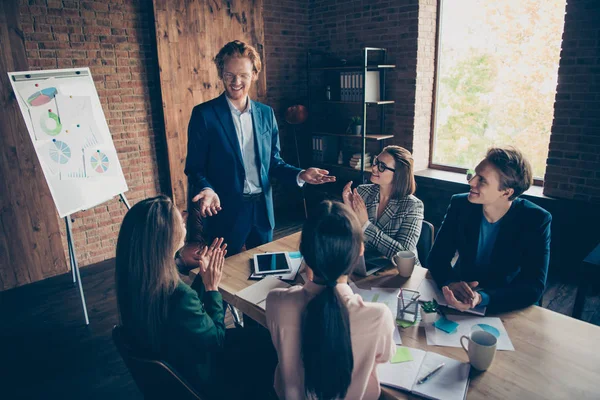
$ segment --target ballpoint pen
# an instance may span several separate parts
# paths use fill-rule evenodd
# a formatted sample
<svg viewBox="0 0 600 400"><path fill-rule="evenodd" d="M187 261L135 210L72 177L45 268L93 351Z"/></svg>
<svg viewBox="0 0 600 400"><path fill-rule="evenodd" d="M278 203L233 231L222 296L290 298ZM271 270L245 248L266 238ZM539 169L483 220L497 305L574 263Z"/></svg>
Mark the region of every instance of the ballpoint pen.
<svg viewBox="0 0 600 400"><path fill-rule="evenodd" d="M425 382L429 379L437 372L443 367L445 366L445 363L442 363L439 365L426 375L422 378L417 381L417 384L421 384Z"/></svg>

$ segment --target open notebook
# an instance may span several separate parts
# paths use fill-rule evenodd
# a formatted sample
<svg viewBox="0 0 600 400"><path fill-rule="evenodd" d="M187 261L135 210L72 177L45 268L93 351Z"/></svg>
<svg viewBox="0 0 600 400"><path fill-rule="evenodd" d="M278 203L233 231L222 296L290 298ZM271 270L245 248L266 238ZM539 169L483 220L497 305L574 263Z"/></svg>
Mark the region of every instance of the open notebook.
<svg viewBox="0 0 600 400"><path fill-rule="evenodd" d="M441 290L438 287L434 280L425 278L422 281L418 289L417 289L420 294L419 300L420 302L431 301L435 299L438 304L442 306L447 306L451 308L455 308L448 305ZM463 312L469 313L481 316L485 316L486 308L487 307L479 305Z"/></svg>
<svg viewBox="0 0 600 400"><path fill-rule="evenodd" d="M465 400L467 392L469 379L470 365L435 353L413 348L405 348L410 352L413 360L399 363L393 363L380 364L376 367L380 383L383 385L410 392L416 395L435 400ZM416 382L442 363L446 363L444 367L421 385Z"/></svg>

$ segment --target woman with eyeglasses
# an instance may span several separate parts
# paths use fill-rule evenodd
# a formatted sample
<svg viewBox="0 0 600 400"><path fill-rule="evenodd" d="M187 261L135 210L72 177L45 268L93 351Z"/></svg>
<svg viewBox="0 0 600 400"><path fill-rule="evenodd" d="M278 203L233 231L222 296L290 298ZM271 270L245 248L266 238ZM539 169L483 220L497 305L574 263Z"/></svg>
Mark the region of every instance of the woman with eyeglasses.
<svg viewBox="0 0 600 400"><path fill-rule="evenodd" d="M120 323L124 338L131 348L139 355L166 361L206 398L263 398L272 391L273 373L276 363L276 356L267 329L226 329L222 297L218 290L222 274L226 249L222 239L215 239L210 246L205 246L198 256L199 275L190 287L179 278L174 258L175 252L183 246L186 233L185 219L169 198L163 195L141 201L132 207L125 216L119 232L116 253L116 292ZM231 385L228 378L235 377L236 385Z"/></svg>
<svg viewBox="0 0 600 400"><path fill-rule="evenodd" d="M390 260L400 251L411 251L417 256L416 248L421 229L424 210L423 204L414 194L416 187L413 170L413 159L411 153L403 147L397 146L387 146L373 161L370 180L372 184L360 185L352 191L350 182L344 187L342 196L344 203L350 206L357 216L364 233L367 254L383 256ZM416 264L420 265L417 257Z"/></svg>

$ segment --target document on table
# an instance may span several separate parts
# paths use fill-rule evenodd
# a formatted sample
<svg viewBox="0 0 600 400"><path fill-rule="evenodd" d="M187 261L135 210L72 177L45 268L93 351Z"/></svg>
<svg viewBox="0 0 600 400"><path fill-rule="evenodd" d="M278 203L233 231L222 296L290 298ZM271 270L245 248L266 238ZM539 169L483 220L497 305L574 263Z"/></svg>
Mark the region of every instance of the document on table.
<svg viewBox="0 0 600 400"><path fill-rule="evenodd" d="M354 293L360 295L363 301L385 304L389 308L392 313L392 317L396 320L397 310L397 296L399 292L399 289L378 288L364 289L360 288L352 282L349 285ZM397 326L394 332L394 342L398 345L403 343Z"/></svg>
<svg viewBox="0 0 600 400"><path fill-rule="evenodd" d="M454 308L447 303L442 292L434 280L425 278L422 281L418 289L420 296L419 301L422 302L431 301L435 299L438 304L443 306L447 306L451 308ZM484 316L486 311L486 306L477 306L463 312L477 315Z"/></svg>
<svg viewBox="0 0 600 400"><path fill-rule="evenodd" d="M486 331L497 337L497 350L504 350L515 351L514 347L500 318L494 317L481 317L462 315L446 315L447 320L457 323L458 325L454 331L450 333L445 332L437 328L433 325L426 325L425 330L428 345L434 345L452 347L461 347L460 342L460 338L463 334L469 336L471 332L481 330Z"/></svg>
<svg viewBox="0 0 600 400"><path fill-rule="evenodd" d="M261 280L242 290L236 294L237 297L256 305L265 311L265 305L267 296L270 291L277 288L287 288L291 286L289 284L279 279L272 276L267 276Z"/></svg>
<svg viewBox="0 0 600 400"><path fill-rule="evenodd" d="M408 360L403 362L380 364L377 367L378 376L382 385L388 386L413 393L429 399L464 400L468 387L470 365L433 352L427 352L419 349L406 347L402 350L409 351L412 357L412 361ZM446 364L429 379L421 384L417 384L418 380L422 378L442 363Z"/></svg>

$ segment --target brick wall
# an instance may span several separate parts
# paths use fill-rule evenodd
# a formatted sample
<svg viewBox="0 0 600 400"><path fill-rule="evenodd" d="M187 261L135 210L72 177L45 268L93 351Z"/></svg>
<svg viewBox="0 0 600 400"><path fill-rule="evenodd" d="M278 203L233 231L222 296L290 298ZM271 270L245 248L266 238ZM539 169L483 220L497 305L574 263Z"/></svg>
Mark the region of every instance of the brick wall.
<svg viewBox="0 0 600 400"><path fill-rule="evenodd" d="M544 193L549 196L600 203L600 21L600 8L597 0L571 0L567 2L561 56L558 74L558 82L554 118L550 140L550 150L546 169Z"/></svg>
<svg viewBox="0 0 600 400"><path fill-rule="evenodd" d="M430 143L434 82L436 39L437 34L436 27L438 0L419 0L418 23L418 39L416 88L415 101L415 115L412 152L415 163L415 172L429 167Z"/></svg>
<svg viewBox="0 0 600 400"><path fill-rule="evenodd" d="M161 181L168 186L168 168L158 168L166 153L163 141L163 129L152 7L152 1L139 2L134 0L116 1L77 1L32 0L20 2L20 16L30 70L42 69L82 67L89 66L97 89L129 189L126 195L130 203L161 193ZM83 266L114 257L118 231L126 208L115 199L91 209L75 214L73 224L75 248L79 264ZM65 251L68 260L64 223L60 220Z"/></svg>
<svg viewBox="0 0 600 400"><path fill-rule="evenodd" d="M311 48L331 53L350 62L360 61L363 47L382 47L388 50L388 63L395 63L397 68L387 73L386 98L395 100L395 104L386 106L386 132L394 132L395 138L387 142L400 145L412 150L415 115L415 91L417 75L418 23L419 4L417 0L385 1L370 1L354 0L343 2L332 0L311 0L310 14L311 28Z"/></svg>
<svg viewBox="0 0 600 400"><path fill-rule="evenodd" d="M310 34L309 29L309 0L304 1L286 0L265 0L263 12L265 36L265 61L267 88L267 104L273 108L277 119L280 131L281 153L285 161L293 165L298 165L294 137L293 127L287 124L284 117L286 108L295 104L306 104L306 52L309 47ZM281 185L274 184L274 204L277 211L283 211L298 210L300 203L300 190ZM301 144L305 142L304 126L295 126ZM310 165L300 164L305 168Z"/></svg>

